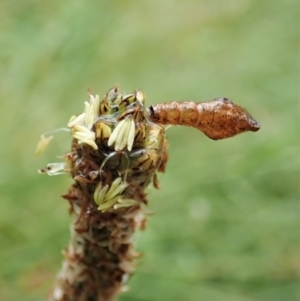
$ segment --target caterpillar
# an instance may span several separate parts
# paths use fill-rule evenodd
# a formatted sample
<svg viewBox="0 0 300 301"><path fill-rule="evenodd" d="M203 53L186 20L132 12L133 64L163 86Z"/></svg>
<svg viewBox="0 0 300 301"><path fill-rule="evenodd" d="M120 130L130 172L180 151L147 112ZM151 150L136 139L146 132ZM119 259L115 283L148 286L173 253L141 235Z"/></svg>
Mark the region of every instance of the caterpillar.
<svg viewBox="0 0 300 301"><path fill-rule="evenodd" d="M181 125L193 127L203 132L205 135L214 140L223 139L248 131L258 131L260 128L260 124L249 114L247 110L242 107L235 104L227 98L217 98L207 102L179 102L175 101L158 104L151 106L148 110L148 114L151 121L165 125Z"/></svg>

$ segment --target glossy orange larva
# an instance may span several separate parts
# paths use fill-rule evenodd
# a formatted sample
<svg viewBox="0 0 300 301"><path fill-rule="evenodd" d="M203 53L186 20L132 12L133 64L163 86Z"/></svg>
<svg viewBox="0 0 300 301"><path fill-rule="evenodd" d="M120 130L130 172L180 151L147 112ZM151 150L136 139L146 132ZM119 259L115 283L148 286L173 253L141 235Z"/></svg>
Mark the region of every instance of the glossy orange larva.
<svg viewBox="0 0 300 301"><path fill-rule="evenodd" d="M196 102L167 102L151 106L148 110L150 120L156 123L164 124L189 126L197 129L201 131L210 138L215 140L227 138L246 131L256 131L260 129L260 125L247 111L247 110L235 104L226 98L218 98L211 101L195 103Z"/></svg>

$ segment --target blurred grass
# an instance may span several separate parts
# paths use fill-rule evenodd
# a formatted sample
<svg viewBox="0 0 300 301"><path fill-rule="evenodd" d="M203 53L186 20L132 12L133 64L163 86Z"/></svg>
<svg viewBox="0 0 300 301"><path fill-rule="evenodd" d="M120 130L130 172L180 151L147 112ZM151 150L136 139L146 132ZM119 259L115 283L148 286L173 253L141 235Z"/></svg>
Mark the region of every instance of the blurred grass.
<svg viewBox="0 0 300 301"><path fill-rule="evenodd" d="M298 300L299 294L299 134L299 4L292 0L172 1L70 1L0 1L1 30L0 39L1 78L0 85L1 116L0 181L1 192L0 213L0 300L42 300L51 286L62 259L60 251L68 243L70 218L67 213L67 203L59 197L72 181L65 177L46 178L38 175L35 171L69 148L70 138L65 134L57 134L57 140L43 158L34 158L33 152L40 133L65 125L71 115L82 111L87 89L102 95L116 83L128 92L138 87L146 92L148 104L172 100L207 100L223 95L248 109L263 126L259 132L246 134L223 141L211 141L194 129L174 127L167 131L170 147L170 159L166 174L160 177L162 190L149 189L150 208L157 213L150 220L146 231L137 235L138 249L144 253L144 258L139 262L136 274L130 282L130 291L122 296L120 300L172 300L263 301Z"/></svg>

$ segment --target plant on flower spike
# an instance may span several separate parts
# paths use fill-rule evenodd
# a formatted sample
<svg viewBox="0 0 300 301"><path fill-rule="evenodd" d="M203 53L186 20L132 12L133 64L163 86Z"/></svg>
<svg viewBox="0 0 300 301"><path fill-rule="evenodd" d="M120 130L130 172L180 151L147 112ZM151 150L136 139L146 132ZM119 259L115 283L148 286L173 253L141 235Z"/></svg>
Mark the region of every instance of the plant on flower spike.
<svg viewBox="0 0 300 301"><path fill-rule="evenodd" d="M165 125L185 125L198 129L211 139L221 139L230 137L243 132L259 130L260 126L246 110L225 98L220 98L207 102L198 103L190 102L167 102L145 108L145 96L142 91L136 90L130 94L121 93L117 87L113 87L101 101L98 95L94 96L90 94L83 113L71 117L68 126L73 139L71 149L65 156L65 162L51 163L38 172L53 175L67 173L73 177L74 182L63 197L69 202L71 211L76 217L71 229L71 237L69 245L63 253L65 258L53 289L48 300L55 301L114 301L121 292L126 290L126 283L133 273L135 260L140 255L134 250L133 235L136 229L144 229L146 221L145 207L148 203L145 190L151 182L158 189L157 172L164 172L168 158L168 147L165 135ZM42 136L36 151L37 155L44 150L53 137Z"/></svg>

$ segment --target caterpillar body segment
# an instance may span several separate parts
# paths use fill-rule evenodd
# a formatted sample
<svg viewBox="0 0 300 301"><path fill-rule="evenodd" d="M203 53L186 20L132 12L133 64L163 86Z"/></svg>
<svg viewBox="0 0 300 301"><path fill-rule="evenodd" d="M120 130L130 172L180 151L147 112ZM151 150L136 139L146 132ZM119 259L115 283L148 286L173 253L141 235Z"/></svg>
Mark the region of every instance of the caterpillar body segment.
<svg viewBox="0 0 300 301"><path fill-rule="evenodd" d="M259 130L260 126L258 122L254 120L247 110L235 104L226 98L217 98L211 101L194 103L196 102L168 102L151 106L148 110L149 117L151 121L165 125L179 125L190 126L201 131L210 138L215 140L227 138L246 131L255 131Z"/></svg>

